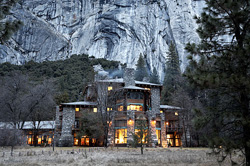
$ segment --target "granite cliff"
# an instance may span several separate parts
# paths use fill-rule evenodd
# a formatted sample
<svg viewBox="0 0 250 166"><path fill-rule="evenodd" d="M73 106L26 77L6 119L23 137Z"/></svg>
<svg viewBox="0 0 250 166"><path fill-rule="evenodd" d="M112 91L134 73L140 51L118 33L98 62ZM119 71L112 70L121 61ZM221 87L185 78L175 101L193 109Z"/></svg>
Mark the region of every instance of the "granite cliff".
<svg viewBox="0 0 250 166"><path fill-rule="evenodd" d="M24 25L12 38L5 46L0 45L0 62L10 62L14 64L22 64L27 61L32 60L37 61L65 59L74 54L80 54L84 53L97 58L106 58L110 60L116 60L126 64L130 67L134 67L141 53L146 59L148 69L152 71L153 67L156 67L162 79L164 74L165 59L168 51L168 47L171 41L175 43L180 57L182 71L187 64L186 58L187 54L184 49L186 42L196 42L200 39L195 31L197 27L193 15L199 15L206 3L202 0L21 0L13 10L13 17L22 20Z"/></svg>

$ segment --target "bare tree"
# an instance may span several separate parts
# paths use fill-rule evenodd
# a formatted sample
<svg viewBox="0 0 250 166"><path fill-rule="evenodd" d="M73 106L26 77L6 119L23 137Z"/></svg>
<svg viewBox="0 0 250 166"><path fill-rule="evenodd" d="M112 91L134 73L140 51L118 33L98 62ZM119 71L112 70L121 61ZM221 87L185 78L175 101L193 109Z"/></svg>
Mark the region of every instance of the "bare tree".
<svg viewBox="0 0 250 166"><path fill-rule="evenodd" d="M33 121L34 125L34 131L37 130L37 126L40 126L35 124L37 120L39 124L43 120L48 119L53 115L52 107L54 106L53 93L52 88L53 90L53 84L49 81L45 81L40 84L35 84L30 81L28 77L17 72L13 72L10 76L0 77L1 84L0 91L1 89L0 100L0 106L1 122L7 122L11 123L14 129L23 129L25 122L29 121ZM17 140L12 140L15 141Z"/></svg>

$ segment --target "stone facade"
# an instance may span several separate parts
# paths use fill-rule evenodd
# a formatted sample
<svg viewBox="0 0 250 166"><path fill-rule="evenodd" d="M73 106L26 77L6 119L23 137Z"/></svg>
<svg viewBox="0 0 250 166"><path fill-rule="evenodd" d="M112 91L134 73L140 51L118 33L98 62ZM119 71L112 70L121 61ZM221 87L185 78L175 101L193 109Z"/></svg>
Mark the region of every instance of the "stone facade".
<svg viewBox="0 0 250 166"><path fill-rule="evenodd" d="M136 120L141 116L147 120L151 143L150 146L154 147L157 145L167 147L169 139L167 137L167 121L172 120L167 118L164 112L160 111L161 106L160 103L160 99L161 85L138 81L134 81L134 69L126 68L124 75L124 79L102 80L97 81L94 86L92 84L85 95L90 96L90 92L96 91L96 103L93 107L90 102L85 102L64 103L61 136L59 140L59 146L73 146L74 140L78 139L71 134L78 131L72 128L75 122L75 107L88 107L92 109L97 106L98 112L105 115L108 126L109 124L108 137L108 145L117 146L129 146L129 144L133 139L133 134L136 128L135 125ZM60 119L56 118L56 126L60 128ZM61 114L57 108L57 116ZM171 134L176 133L174 130ZM96 90L93 90L95 86Z"/></svg>

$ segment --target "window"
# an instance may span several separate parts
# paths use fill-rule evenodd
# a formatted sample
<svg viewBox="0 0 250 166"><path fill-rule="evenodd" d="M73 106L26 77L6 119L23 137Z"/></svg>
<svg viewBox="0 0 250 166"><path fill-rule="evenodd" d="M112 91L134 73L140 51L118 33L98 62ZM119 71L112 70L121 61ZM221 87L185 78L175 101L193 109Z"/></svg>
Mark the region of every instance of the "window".
<svg viewBox="0 0 250 166"><path fill-rule="evenodd" d="M115 132L115 142L116 144L120 144L127 143L127 129L116 129Z"/></svg>
<svg viewBox="0 0 250 166"><path fill-rule="evenodd" d="M175 115L178 116L178 112L175 112Z"/></svg>
<svg viewBox="0 0 250 166"><path fill-rule="evenodd" d="M129 105L128 107L127 105L127 110L134 110L139 111L143 111L143 106L139 105Z"/></svg>
<svg viewBox="0 0 250 166"><path fill-rule="evenodd" d="M76 112L79 112L79 108L77 106L75 109Z"/></svg>
<svg viewBox="0 0 250 166"><path fill-rule="evenodd" d="M160 113L163 113L162 109L161 111L160 109Z"/></svg>
<svg viewBox="0 0 250 166"><path fill-rule="evenodd" d="M107 108L107 111L112 111L112 108Z"/></svg>
<svg viewBox="0 0 250 166"><path fill-rule="evenodd" d="M118 109L118 111L123 111L123 106L119 106Z"/></svg>
<svg viewBox="0 0 250 166"><path fill-rule="evenodd" d="M97 113L95 112L97 112L97 108L93 108L93 112Z"/></svg>
<svg viewBox="0 0 250 166"><path fill-rule="evenodd" d="M108 91L110 91L114 88L112 86L108 86Z"/></svg>
<svg viewBox="0 0 250 166"><path fill-rule="evenodd" d="M161 130L156 130L156 134L158 142L159 146L161 142Z"/></svg>

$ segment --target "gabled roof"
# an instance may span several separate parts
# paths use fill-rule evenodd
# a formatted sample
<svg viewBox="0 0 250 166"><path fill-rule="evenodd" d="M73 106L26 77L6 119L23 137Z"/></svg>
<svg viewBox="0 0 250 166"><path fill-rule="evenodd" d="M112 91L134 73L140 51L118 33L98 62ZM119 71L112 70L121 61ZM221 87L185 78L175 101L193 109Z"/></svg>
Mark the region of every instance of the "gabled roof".
<svg viewBox="0 0 250 166"><path fill-rule="evenodd" d="M174 106L166 105L160 105L160 109L174 110L181 110L182 108Z"/></svg>
<svg viewBox="0 0 250 166"><path fill-rule="evenodd" d="M64 105L68 105L72 106L76 105L87 106L95 106L98 104L95 102L83 101L79 101L77 102L63 103L61 104Z"/></svg>
<svg viewBox="0 0 250 166"><path fill-rule="evenodd" d="M118 79L113 79L101 80L96 81L98 82L102 82L117 83L124 83L124 79L122 78L116 78ZM147 83L149 82L137 81L135 79L135 84L145 85L154 86L163 86L161 84Z"/></svg>

